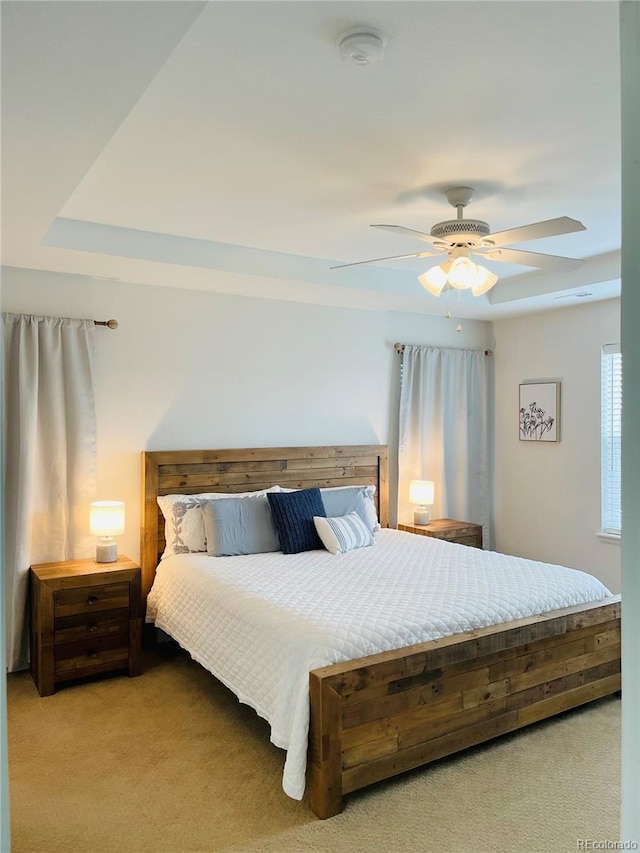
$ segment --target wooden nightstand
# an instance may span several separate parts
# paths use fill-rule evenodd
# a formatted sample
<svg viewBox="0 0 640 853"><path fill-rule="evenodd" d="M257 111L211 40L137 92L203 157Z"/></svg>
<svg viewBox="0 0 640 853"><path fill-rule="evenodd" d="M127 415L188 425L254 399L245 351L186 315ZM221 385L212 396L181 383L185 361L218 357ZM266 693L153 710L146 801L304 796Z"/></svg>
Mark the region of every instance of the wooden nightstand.
<svg viewBox="0 0 640 853"><path fill-rule="evenodd" d="M124 556L112 563L97 563L93 560L76 560L39 564L31 567L31 635L30 639L31 673L41 696L53 694L58 683L107 672L127 669L129 676L140 675L141 637L141 574L139 565Z"/></svg>
<svg viewBox="0 0 640 853"><path fill-rule="evenodd" d="M483 547L482 538L483 534L481 525L449 519L438 519L431 521L428 525L398 524L398 529L408 532L440 539L455 543L479 548Z"/></svg>

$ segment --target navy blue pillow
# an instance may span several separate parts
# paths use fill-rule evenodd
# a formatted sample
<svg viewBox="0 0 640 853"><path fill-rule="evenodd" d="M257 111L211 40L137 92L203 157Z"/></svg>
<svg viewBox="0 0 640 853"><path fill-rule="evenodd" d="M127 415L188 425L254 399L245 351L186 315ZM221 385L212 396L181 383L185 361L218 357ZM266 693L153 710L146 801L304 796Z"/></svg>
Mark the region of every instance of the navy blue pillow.
<svg viewBox="0 0 640 853"><path fill-rule="evenodd" d="M327 517L319 488L310 488L288 493L268 492L267 497L283 554L291 554L314 550L320 550L324 547L319 537L313 521L314 516Z"/></svg>

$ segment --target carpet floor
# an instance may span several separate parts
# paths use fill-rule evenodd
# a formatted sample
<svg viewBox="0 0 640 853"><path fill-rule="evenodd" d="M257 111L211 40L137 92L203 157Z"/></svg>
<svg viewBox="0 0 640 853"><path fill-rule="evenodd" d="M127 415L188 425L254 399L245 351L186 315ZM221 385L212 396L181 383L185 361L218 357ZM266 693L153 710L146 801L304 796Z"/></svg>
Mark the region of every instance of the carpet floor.
<svg viewBox="0 0 640 853"><path fill-rule="evenodd" d="M610 697L346 797L345 812L327 821L318 821L305 802L292 801L281 791L283 752L269 743L269 725L181 651L167 647L147 654L142 677L131 679L121 676L68 685L51 697L40 698L28 672L8 676L10 795L13 853L273 853L513 853L563 853L580 849L579 840L616 842L619 836L620 700Z"/></svg>

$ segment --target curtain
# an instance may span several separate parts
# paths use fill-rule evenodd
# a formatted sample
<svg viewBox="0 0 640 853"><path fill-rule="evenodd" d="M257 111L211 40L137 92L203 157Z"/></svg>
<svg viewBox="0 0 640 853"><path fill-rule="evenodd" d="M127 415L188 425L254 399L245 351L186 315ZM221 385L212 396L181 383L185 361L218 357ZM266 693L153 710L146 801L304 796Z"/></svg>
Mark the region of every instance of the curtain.
<svg viewBox="0 0 640 853"><path fill-rule="evenodd" d="M96 478L96 420L94 396L94 321L22 315L3 314L2 417L4 500L3 552L7 662L9 672L28 666L28 599L29 569L31 564L90 556L93 541L88 533L88 505L95 498Z"/></svg>
<svg viewBox="0 0 640 853"><path fill-rule="evenodd" d="M431 518L449 518L482 524L484 547L491 547L492 454L491 447L492 361L483 351L405 346L402 358L402 372L399 413L399 438L398 483L399 519L413 520L413 508L408 501L410 479L432 480L435 484L435 503L430 509Z"/></svg>

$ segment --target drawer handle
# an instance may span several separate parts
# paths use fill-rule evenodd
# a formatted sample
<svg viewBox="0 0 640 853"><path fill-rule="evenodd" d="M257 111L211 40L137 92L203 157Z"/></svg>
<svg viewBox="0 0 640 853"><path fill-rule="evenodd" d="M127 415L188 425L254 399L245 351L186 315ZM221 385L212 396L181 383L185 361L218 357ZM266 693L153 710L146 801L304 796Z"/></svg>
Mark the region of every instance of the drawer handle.
<svg viewBox="0 0 640 853"><path fill-rule="evenodd" d="M88 628L89 632L93 632L97 631L98 627L99 626L95 623L90 623L89 625L88 623Z"/></svg>
<svg viewBox="0 0 640 853"><path fill-rule="evenodd" d="M98 597L94 595L90 595L87 600L88 605L93 605L98 601Z"/></svg>

